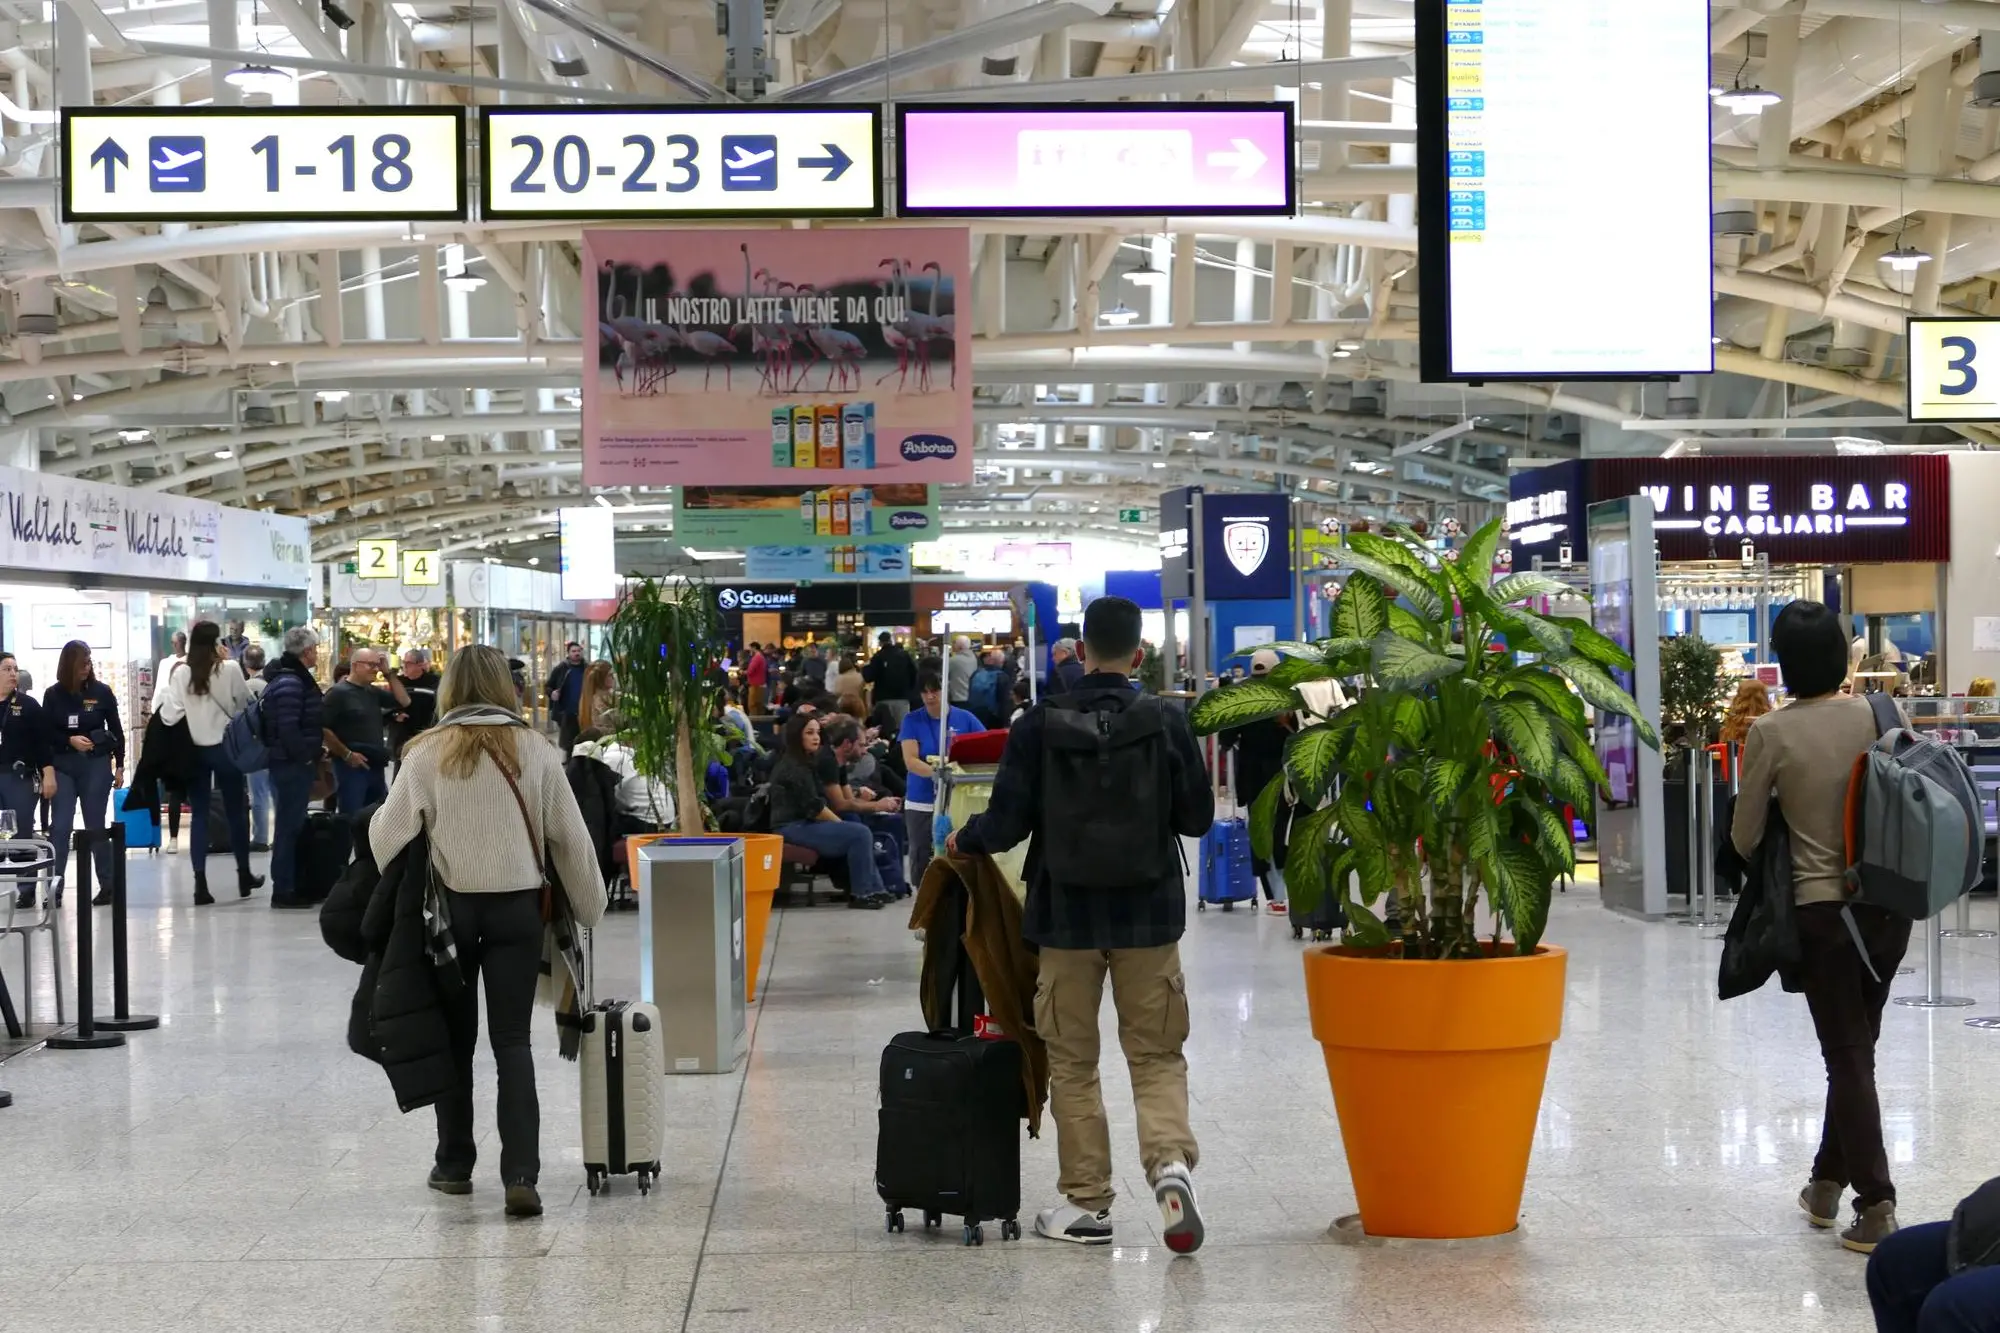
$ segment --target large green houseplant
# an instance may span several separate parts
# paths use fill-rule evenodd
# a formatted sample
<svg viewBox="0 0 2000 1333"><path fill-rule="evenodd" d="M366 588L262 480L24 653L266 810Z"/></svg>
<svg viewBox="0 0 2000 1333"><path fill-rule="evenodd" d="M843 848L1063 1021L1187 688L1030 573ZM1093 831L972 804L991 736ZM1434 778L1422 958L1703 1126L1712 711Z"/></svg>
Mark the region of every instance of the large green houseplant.
<svg viewBox="0 0 2000 1333"><path fill-rule="evenodd" d="M705 831L703 776L711 759L724 756L714 722L716 699L723 689L716 666L726 649L725 630L713 588L701 581L642 578L629 583L607 628L619 687L619 707L639 771L666 782L673 796L676 831L685 834Z"/></svg>
<svg viewBox="0 0 2000 1333"><path fill-rule="evenodd" d="M1453 557L1434 552L1412 532L1350 533L1337 558L1351 573L1334 607L1329 639L1272 645L1288 656L1267 676L1204 694L1191 714L1203 734L1287 713L1303 722L1287 742L1283 772L1251 804L1252 844L1269 857L1276 808L1286 788L1297 809L1283 862L1294 911L1311 912L1328 893L1338 896L1350 923L1344 943L1307 949L1304 962L1312 1029L1323 1050L1364 1231L1389 1237L1458 1238L1499 1234L1516 1226L1550 1050L1560 1030L1567 955L1542 941L1555 880L1575 864L1565 810L1587 815L1606 776L1592 747L1586 708L1633 720L1647 745L1658 735L1611 673L1632 668L1626 652L1583 619L1537 615L1527 603L1567 587L1539 573L1493 576L1499 521L1482 526ZM1313 713L1305 684L1332 679L1361 681L1358 700L1328 717ZM1475 931L1482 895L1495 922L1487 940Z"/></svg>
<svg viewBox="0 0 2000 1333"><path fill-rule="evenodd" d="M1284 773L1251 806L1252 845L1268 856L1273 816L1285 781L1302 813L1293 825L1283 866L1295 909L1310 912L1328 891L1340 896L1355 944L1387 944L1384 899L1394 911L1403 958L1440 959L1480 957L1473 912L1482 893L1519 951L1533 950L1542 935L1554 881L1575 867L1564 807L1588 818L1604 773L1591 744L1585 706L1635 720L1646 744L1657 746L1656 731L1610 674L1633 666L1628 653L1581 618L1538 616L1525 603L1570 588L1539 573L1491 574L1500 528L1497 519L1471 535L1455 559L1441 558L1413 534L1349 534L1336 559L1352 571L1333 609L1332 637L1315 643L1278 643L1287 658L1265 677L1209 692L1192 709L1193 728L1202 735L1306 707L1296 686L1313 680L1363 678L1366 686L1354 706L1301 727L1287 742Z"/></svg>

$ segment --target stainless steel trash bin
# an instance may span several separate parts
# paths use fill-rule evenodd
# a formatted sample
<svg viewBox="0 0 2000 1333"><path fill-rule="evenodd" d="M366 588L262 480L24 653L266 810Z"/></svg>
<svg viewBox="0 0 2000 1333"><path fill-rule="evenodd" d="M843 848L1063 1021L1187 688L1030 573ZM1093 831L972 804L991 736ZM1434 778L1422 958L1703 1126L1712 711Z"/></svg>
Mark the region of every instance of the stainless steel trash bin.
<svg viewBox="0 0 2000 1333"><path fill-rule="evenodd" d="M747 1047L744 850L739 838L665 838L640 848L640 998L656 1005L661 1012L668 1073L730 1073Z"/></svg>

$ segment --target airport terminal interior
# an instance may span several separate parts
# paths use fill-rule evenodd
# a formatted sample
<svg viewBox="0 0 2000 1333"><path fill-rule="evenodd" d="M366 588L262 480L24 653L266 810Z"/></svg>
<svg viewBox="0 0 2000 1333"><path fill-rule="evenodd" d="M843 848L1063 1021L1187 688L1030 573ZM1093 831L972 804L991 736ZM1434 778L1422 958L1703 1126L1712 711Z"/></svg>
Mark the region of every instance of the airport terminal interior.
<svg viewBox="0 0 2000 1333"><path fill-rule="evenodd" d="M950 1330L2000 1333L2000 93L2000 0L0 0L0 1333L528 1333Z"/></svg>

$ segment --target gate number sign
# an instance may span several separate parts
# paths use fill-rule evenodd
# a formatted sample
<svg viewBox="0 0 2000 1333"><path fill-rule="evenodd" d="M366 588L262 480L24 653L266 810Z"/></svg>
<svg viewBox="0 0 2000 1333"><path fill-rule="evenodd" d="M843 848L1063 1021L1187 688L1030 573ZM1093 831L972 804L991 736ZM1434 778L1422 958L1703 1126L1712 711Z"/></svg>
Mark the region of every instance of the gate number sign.
<svg viewBox="0 0 2000 1333"><path fill-rule="evenodd" d="M364 579L386 579L397 578L399 574L398 543L395 539L365 539L358 542L357 577Z"/></svg>
<svg viewBox="0 0 2000 1333"><path fill-rule="evenodd" d="M2000 420L2000 319L1910 319L1909 326L1908 416L1912 422L1975 422Z"/></svg>

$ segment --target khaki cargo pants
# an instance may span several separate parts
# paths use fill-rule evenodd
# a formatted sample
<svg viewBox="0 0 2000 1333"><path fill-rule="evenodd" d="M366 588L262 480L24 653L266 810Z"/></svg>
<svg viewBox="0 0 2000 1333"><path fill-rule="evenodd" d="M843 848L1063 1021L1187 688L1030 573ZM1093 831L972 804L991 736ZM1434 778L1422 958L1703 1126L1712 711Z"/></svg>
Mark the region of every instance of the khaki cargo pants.
<svg viewBox="0 0 2000 1333"><path fill-rule="evenodd" d="M1061 1193L1074 1205L1096 1213L1113 1202L1111 1145L1099 1077L1101 1003L1106 975L1111 981L1120 1039L1130 1072L1142 1159L1150 1181L1162 1165L1179 1162L1191 1169L1197 1164L1197 1147L1190 1127L1186 1063L1182 1050L1191 1023L1176 943L1152 948L1097 950L1041 949L1035 1008L1037 1028L1047 1047L1050 1076L1050 1103L1057 1130Z"/></svg>

